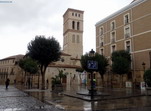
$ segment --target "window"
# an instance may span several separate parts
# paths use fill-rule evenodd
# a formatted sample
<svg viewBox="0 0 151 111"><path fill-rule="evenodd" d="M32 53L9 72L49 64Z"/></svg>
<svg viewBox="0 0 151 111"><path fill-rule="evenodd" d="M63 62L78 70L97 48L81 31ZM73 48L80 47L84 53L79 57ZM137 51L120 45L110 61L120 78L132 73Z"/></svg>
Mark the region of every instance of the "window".
<svg viewBox="0 0 151 111"><path fill-rule="evenodd" d="M77 30L81 29L80 28L80 22L77 22Z"/></svg>
<svg viewBox="0 0 151 111"><path fill-rule="evenodd" d="M102 47L104 45L103 41L101 41L100 46Z"/></svg>
<svg viewBox="0 0 151 111"><path fill-rule="evenodd" d="M124 16L124 24L126 24L130 23L130 18L129 13L125 15Z"/></svg>
<svg viewBox="0 0 151 111"><path fill-rule="evenodd" d="M74 16L74 13L72 13L72 16Z"/></svg>
<svg viewBox="0 0 151 111"><path fill-rule="evenodd" d="M75 21L72 21L72 29L75 29Z"/></svg>
<svg viewBox="0 0 151 111"><path fill-rule="evenodd" d="M124 31L125 37L126 38L130 37L131 33L130 35L130 25L128 25L124 27Z"/></svg>
<svg viewBox="0 0 151 111"><path fill-rule="evenodd" d="M115 43L116 35L115 31L112 31L110 35L111 37L110 36L111 40L111 43Z"/></svg>
<svg viewBox="0 0 151 111"><path fill-rule="evenodd" d="M102 26L99 31L99 34L102 35L103 35L104 30L103 26Z"/></svg>
<svg viewBox="0 0 151 111"><path fill-rule="evenodd" d="M80 14L77 15L80 17Z"/></svg>
<svg viewBox="0 0 151 111"><path fill-rule="evenodd" d="M102 37L104 36L100 37L100 46L101 48L104 44L104 37Z"/></svg>
<svg viewBox="0 0 151 111"><path fill-rule="evenodd" d="M80 39L78 34L77 37L77 43L80 43Z"/></svg>
<svg viewBox="0 0 151 111"><path fill-rule="evenodd" d="M75 16L77 16L77 13L75 13Z"/></svg>
<svg viewBox="0 0 151 111"><path fill-rule="evenodd" d="M100 52L101 55L105 54L104 53L104 49L101 49Z"/></svg>
<svg viewBox="0 0 151 111"><path fill-rule="evenodd" d="M130 41L126 41L125 44L125 50L128 50L126 51L131 52L131 42Z"/></svg>
<svg viewBox="0 0 151 111"><path fill-rule="evenodd" d="M14 75L14 69L12 67L10 74L10 75Z"/></svg>
<svg viewBox="0 0 151 111"><path fill-rule="evenodd" d="M75 35L72 35L72 43L75 43Z"/></svg>
<svg viewBox="0 0 151 111"><path fill-rule="evenodd" d="M112 45L111 48L111 52L112 54L115 50L116 52L116 45Z"/></svg>
<svg viewBox="0 0 151 111"><path fill-rule="evenodd" d="M111 30L114 30L115 28L115 21L112 21L111 24Z"/></svg>

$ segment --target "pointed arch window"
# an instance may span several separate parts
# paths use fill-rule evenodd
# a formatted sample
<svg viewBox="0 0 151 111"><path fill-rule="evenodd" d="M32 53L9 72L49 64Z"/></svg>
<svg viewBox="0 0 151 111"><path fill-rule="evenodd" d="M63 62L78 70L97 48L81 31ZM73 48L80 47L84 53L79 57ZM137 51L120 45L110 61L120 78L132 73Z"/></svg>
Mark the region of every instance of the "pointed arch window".
<svg viewBox="0 0 151 111"><path fill-rule="evenodd" d="M75 35L72 35L72 43L75 43Z"/></svg>
<svg viewBox="0 0 151 111"><path fill-rule="evenodd" d="M78 34L77 37L77 43L80 43L80 38Z"/></svg>

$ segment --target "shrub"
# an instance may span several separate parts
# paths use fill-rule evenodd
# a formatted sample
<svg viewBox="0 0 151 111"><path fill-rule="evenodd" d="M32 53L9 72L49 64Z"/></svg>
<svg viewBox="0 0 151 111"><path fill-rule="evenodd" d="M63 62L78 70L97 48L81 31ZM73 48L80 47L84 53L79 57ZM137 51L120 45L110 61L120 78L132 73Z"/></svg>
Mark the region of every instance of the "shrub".
<svg viewBox="0 0 151 111"><path fill-rule="evenodd" d="M151 69L149 69L145 71L144 76L144 80L148 86L149 87L151 87Z"/></svg>

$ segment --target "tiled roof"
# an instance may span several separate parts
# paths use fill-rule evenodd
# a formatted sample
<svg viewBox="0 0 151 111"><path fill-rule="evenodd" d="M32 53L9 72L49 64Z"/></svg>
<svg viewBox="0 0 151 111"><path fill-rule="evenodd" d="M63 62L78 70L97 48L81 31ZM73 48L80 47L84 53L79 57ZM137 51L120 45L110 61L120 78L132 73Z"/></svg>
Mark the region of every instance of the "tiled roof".
<svg viewBox="0 0 151 111"><path fill-rule="evenodd" d="M24 57L24 55L20 54L18 55L11 56L1 59L0 61L4 60L13 59L20 59Z"/></svg>
<svg viewBox="0 0 151 111"><path fill-rule="evenodd" d="M71 57L71 60L82 60L78 58L75 58Z"/></svg>
<svg viewBox="0 0 151 111"><path fill-rule="evenodd" d="M83 14L84 12L84 11L71 8L68 8L64 14L63 16L65 16L65 14L69 11L75 11Z"/></svg>
<svg viewBox="0 0 151 111"><path fill-rule="evenodd" d="M72 56L70 54L64 53L62 50L61 55L64 56Z"/></svg>
<svg viewBox="0 0 151 111"><path fill-rule="evenodd" d="M133 0L131 3L135 2L136 1L138 0Z"/></svg>
<svg viewBox="0 0 151 111"><path fill-rule="evenodd" d="M53 67L66 68L82 68L79 66L75 65L63 64L58 64L52 63L51 65L50 63L48 67Z"/></svg>

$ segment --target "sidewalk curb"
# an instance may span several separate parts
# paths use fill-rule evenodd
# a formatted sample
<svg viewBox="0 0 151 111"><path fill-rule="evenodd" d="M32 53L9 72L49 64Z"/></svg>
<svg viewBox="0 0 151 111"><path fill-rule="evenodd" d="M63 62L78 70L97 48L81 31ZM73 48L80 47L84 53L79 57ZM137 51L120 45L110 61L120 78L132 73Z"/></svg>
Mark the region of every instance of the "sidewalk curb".
<svg viewBox="0 0 151 111"><path fill-rule="evenodd" d="M136 97L147 96L144 94L136 95L128 96L118 97L104 98L99 99L101 98L97 99L94 98L93 100L89 99L86 99L82 97L78 97L78 96L65 93L62 93L66 96L71 97L79 99L90 102L94 101L98 101L109 100L122 99L126 99Z"/></svg>

